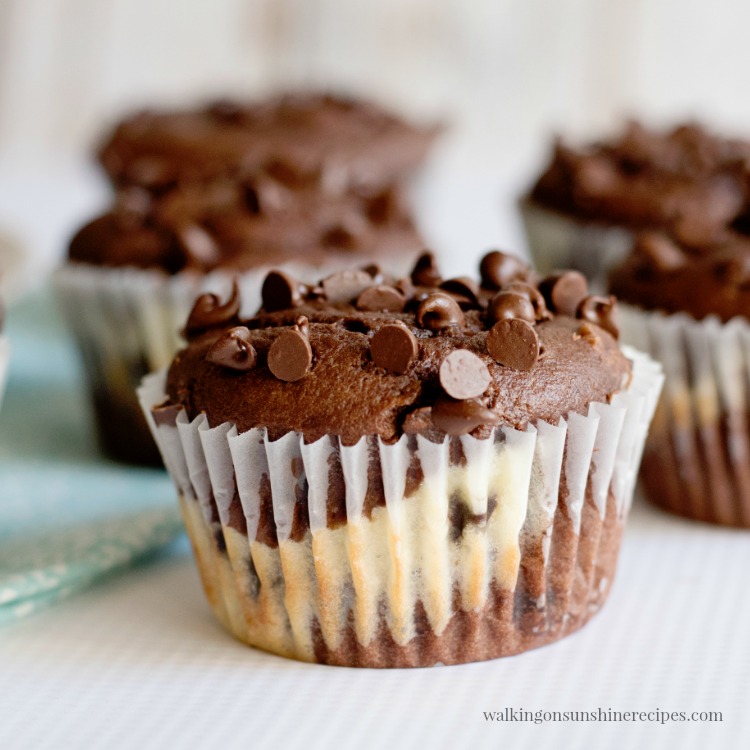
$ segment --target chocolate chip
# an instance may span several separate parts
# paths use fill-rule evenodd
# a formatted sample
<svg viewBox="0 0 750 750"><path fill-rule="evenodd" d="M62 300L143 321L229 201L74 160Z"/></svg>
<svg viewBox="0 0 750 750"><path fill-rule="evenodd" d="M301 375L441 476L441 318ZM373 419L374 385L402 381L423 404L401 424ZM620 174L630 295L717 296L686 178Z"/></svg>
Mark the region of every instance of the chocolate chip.
<svg viewBox="0 0 750 750"><path fill-rule="evenodd" d="M448 292L467 299L471 303L475 305L479 302L479 286L474 280L468 277L459 277L444 281L440 284L440 288Z"/></svg>
<svg viewBox="0 0 750 750"><path fill-rule="evenodd" d="M276 270L268 273L262 285L262 301L265 311L270 312L289 309L299 306L302 302L302 296L305 290L305 286L282 271Z"/></svg>
<svg viewBox="0 0 750 750"><path fill-rule="evenodd" d="M676 244L664 235L654 232L647 232L638 236L633 251L635 257L648 268L657 271L667 273L678 270L685 265L685 257Z"/></svg>
<svg viewBox="0 0 750 750"><path fill-rule="evenodd" d="M480 263L480 273L483 287L491 289L499 289L506 284L515 279L524 279L528 273L528 267L519 257L497 251L492 251L483 257Z"/></svg>
<svg viewBox="0 0 750 750"><path fill-rule="evenodd" d="M322 286L328 302L335 305L349 303L358 298L362 292L372 286L373 281L371 276L364 270L348 270L335 273L322 281Z"/></svg>
<svg viewBox="0 0 750 750"><path fill-rule="evenodd" d="M240 124L243 120L245 112L237 103L230 100L217 100L209 105L206 112L217 121L229 124Z"/></svg>
<svg viewBox="0 0 750 750"><path fill-rule="evenodd" d="M448 354L442 362L439 369L439 376L440 384L448 395L456 399L469 399L482 395L489 385L491 378L487 365L476 354L464 349L459 349Z"/></svg>
<svg viewBox="0 0 750 750"><path fill-rule="evenodd" d="M581 338L594 348L601 343L601 340L597 329L588 322L585 322L577 329L576 336Z"/></svg>
<svg viewBox="0 0 750 750"><path fill-rule="evenodd" d="M370 343L370 353L375 365L395 374L403 374L408 370L418 353L418 343L416 338L406 325L400 322L385 324L375 332Z"/></svg>
<svg viewBox="0 0 750 750"><path fill-rule="evenodd" d="M451 296L441 293L436 293L428 296L420 303L416 315L418 325L431 331L438 331L453 326L464 325L464 315L456 301Z"/></svg>
<svg viewBox="0 0 750 750"><path fill-rule="evenodd" d="M536 287L526 283L518 281L513 281L503 286L502 291L514 292L521 295L530 301L534 309L537 322L551 318L552 316L547 307L544 297Z"/></svg>
<svg viewBox="0 0 750 750"><path fill-rule="evenodd" d="M303 315L297 317L295 323L294 328L300 331L304 336L309 337L309 321L307 317Z"/></svg>
<svg viewBox="0 0 750 750"><path fill-rule="evenodd" d="M173 426L176 424L177 418L183 407L180 405L165 403L163 404L152 407L151 412L157 426L167 425L168 426Z"/></svg>
<svg viewBox="0 0 750 750"><path fill-rule="evenodd" d="M217 244L208 232L196 223L187 223L175 229L175 235L182 249L193 263L205 267L213 266L220 257L220 253Z"/></svg>
<svg viewBox="0 0 750 750"><path fill-rule="evenodd" d="M377 285L367 289L360 294L356 302L357 309L369 312L399 312L403 311L406 301L405 297L395 288L383 285Z"/></svg>
<svg viewBox="0 0 750 750"><path fill-rule="evenodd" d="M516 318L534 323L536 319L536 313L530 300L526 297L518 293L510 291L501 291L494 296L488 305L487 318L489 325L493 325L497 322L501 320Z"/></svg>
<svg viewBox="0 0 750 750"><path fill-rule="evenodd" d="M612 335L615 339L619 338L619 329L617 323L617 302L615 296L589 296L581 301L576 312L576 317L597 325Z"/></svg>
<svg viewBox="0 0 750 750"><path fill-rule="evenodd" d="M737 286L744 285L750 278L750 256L743 254L730 252L726 254L721 254L714 257L713 262L713 272L719 279L729 284Z"/></svg>
<svg viewBox="0 0 750 750"><path fill-rule="evenodd" d="M378 264L369 264L361 269L369 274L372 279L375 283L382 283L384 277L383 272L381 268Z"/></svg>
<svg viewBox="0 0 750 750"><path fill-rule="evenodd" d="M413 284L410 278L407 277L397 280L394 285L396 289L402 293L407 300L413 299L415 293L415 289Z"/></svg>
<svg viewBox="0 0 750 750"><path fill-rule="evenodd" d="M287 382L294 382L304 377L311 367L312 361L312 350L307 336L303 334L299 328L295 327L281 332L273 342L268 353L268 366L271 372L280 380Z"/></svg>
<svg viewBox="0 0 750 750"><path fill-rule="evenodd" d="M248 371L254 369L257 363L257 353L251 342L249 330L242 325L229 330L211 346L206 355L206 360L213 364L239 371Z"/></svg>
<svg viewBox="0 0 750 750"><path fill-rule="evenodd" d="M588 295L588 285L585 276L579 272L571 270L548 276L539 284L539 288L551 310L558 314L568 316L575 316L579 303Z"/></svg>
<svg viewBox="0 0 750 750"><path fill-rule="evenodd" d="M411 273L411 279L416 286L438 287L442 279L438 269L435 255L427 251L419 257Z"/></svg>
<svg viewBox="0 0 750 750"><path fill-rule="evenodd" d="M488 352L499 364L515 370L524 371L531 370L539 357L540 349L538 337L534 326L527 322L519 319L500 320L488 331L486 344Z"/></svg>
<svg viewBox="0 0 750 750"><path fill-rule="evenodd" d="M478 400L470 399L457 401L447 397L438 397L431 410L432 422L436 428L450 435L460 435L467 434L482 425L496 425L501 422L500 418Z"/></svg>
<svg viewBox="0 0 750 750"><path fill-rule="evenodd" d="M367 230L365 222L359 217L350 217L328 227L324 232L321 240L323 245L326 246L344 250L352 250L356 249L362 237Z"/></svg>
<svg viewBox="0 0 750 750"><path fill-rule="evenodd" d="M201 295L196 300L188 317L183 333L186 338L205 331L211 328L225 325L237 319L241 303L238 281L234 278L230 298L222 305L218 296L211 293Z"/></svg>

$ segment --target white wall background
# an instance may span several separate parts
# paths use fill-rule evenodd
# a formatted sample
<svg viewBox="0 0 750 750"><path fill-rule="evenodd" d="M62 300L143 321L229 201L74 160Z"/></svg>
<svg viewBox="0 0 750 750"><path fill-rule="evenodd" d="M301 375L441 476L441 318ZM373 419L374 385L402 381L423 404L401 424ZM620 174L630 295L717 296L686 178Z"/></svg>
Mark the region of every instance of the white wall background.
<svg viewBox="0 0 750 750"><path fill-rule="evenodd" d="M670 119L692 112L737 129L750 128L750 43L750 3L740 0L357 0L0 0L0 147L34 155L50 150L85 150L104 123L127 108L149 102L180 102L217 93L252 93L289 83L337 84L369 90L391 103L418 114L444 114L458 122L461 132L495 143L497 159L533 145L554 126L573 132L595 132L628 112Z"/></svg>
<svg viewBox="0 0 750 750"><path fill-rule="evenodd" d="M415 116L441 117L453 124L452 135L444 141L441 159L463 167L479 204L463 209L463 226L486 222L483 238L500 234L499 226L486 224L502 199L510 216L512 195L525 184L546 152L552 131L587 137L616 126L623 116L638 115L660 123L695 115L719 128L750 135L750 4L745 0L303 0L0 0L0 177L6 176L6 190L0 185L0 220L6 207L25 209L28 193L14 188L28 178L36 191L65 157L83 164L93 143L117 116L134 107L180 103L223 94L251 95L288 84L339 86L371 94ZM431 199L437 243L452 233L436 225L451 213L453 195L440 190ZM52 187L44 199L50 213L72 214L60 203L73 198ZM78 215L92 210L90 193L77 204ZM456 228L449 239L458 243L461 232Z"/></svg>

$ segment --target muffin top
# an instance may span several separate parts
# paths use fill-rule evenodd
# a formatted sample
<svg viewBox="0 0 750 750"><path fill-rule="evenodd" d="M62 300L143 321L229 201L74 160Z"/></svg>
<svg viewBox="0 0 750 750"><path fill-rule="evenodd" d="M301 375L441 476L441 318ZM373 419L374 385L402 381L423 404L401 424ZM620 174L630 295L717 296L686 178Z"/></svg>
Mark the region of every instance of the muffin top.
<svg viewBox="0 0 750 750"><path fill-rule="evenodd" d="M230 101L222 101L194 110L142 112L122 121L99 149L99 160L116 186L137 185L156 192L183 181L206 181L225 176L242 178L252 176L276 162L302 178L319 182L327 191L336 192L351 186L372 188L382 186L407 175L422 161L438 129L414 127L372 103L341 97L308 93L284 95L261 102L246 104Z"/></svg>
<svg viewBox="0 0 750 750"><path fill-rule="evenodd" d="M699 320L713 313L725 322L736 316L750 317L750 237L735 231L726 230L712 242L704 244L687 243L661 232L642 232L636 239L632 250L623 263L612 271L610 277L610 290L624 301L648 310L660 310L671 313L685 312Z"/></svg>
<svg viewBox="0 0 750 750"><path fill-rule="evenodd" d="M481 283L467 277L442 279L429 252L419 259L409 279L386 278L376 267L336 273L310 288L279 271L270 272L263 283L263 306L253 319L239 321L240 301L236 286L230 299L223 303L212 294L199 297L184 328L188 344L172 362L167 379L167 401L154 410L156 420L173 419L177 408L184 407L191 419L204 412L212 426L231 421L242 432L257 426L267 427L272 440L294 430L312 441L326 434L338 436L348 445L365 435L378 435L388 443L405 434L420 434L437 441L447 434L486 437L496 424L522 429L538 420L555 423L570 412L586 412L591 402L606 402L630 381L630 364L618 347L614 297L589 297L584 276L571 271L540 279L517 257L494 251L481 260Z"/></svg>
<svg viewBox="0 0 750 750"><path fill-rule="evenodd" d="M398 187L384 188L374 192L352 190L342 196L327 195L307 184L298 184L288 175L271 171L242 182L225 179L203 185L185 183L158 196L136 186L121 190L112 209L81 228L71 241L68 254L71 261L113 267L155 268L173 274L186 270L205 273L220 267L242 271L257 267L267 267L295 261L318 265L327 259L350 265L357 257L398 258L411 254L415 257L423 246Z"/></svg>
<svg viewBox="0 0 750 750"><path fill-rule="evenodd" d="M530 197L533 202L584 219L644 228L659 227L667 223L684 224L683 231L700 232L705 240L715 228L729 224L742 212L748 197L747 161L750 156L750 143L716 137L695 124L683 125L665 133L649 130L637 122L630 122L618 138L576 150L558 141L550 164L531 190Z"/></svg>

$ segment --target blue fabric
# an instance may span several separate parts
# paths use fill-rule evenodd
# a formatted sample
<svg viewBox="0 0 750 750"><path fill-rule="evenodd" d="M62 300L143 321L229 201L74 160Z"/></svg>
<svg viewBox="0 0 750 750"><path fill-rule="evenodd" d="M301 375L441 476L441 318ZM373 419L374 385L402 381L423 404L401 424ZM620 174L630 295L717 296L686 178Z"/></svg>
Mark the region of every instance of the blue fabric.
<svg viewBox="0 0 750 750"><path fill-rule="evenodd" d="M171 483L163 470L132 467L106 460L98 451L83 383L83 374L73 344L60 319L49 291L37 294L9 311L6 323L12 349L10 371L4 400L0 407L0 624L22 616L91 584L105 574L153 556L180 535L182 528Z"/></svg>

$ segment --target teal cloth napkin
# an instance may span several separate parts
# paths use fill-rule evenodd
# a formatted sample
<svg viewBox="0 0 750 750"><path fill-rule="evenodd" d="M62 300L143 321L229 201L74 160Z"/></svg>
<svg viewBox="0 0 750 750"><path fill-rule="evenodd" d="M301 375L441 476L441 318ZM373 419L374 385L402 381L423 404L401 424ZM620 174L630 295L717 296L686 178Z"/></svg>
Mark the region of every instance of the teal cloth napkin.
<svg viewBox="0 0 750 750"><path fill-rule="evenodd" d="M61 323L49 290L34 295L10 310L6 322L12 350L9 377L4 400L0 406L0 624L22 617L85 587L116 570L152 559L158 553L186 553L186 546L170 544L183 532L172 486L164 470L125 466L103 458L97 449L79 361L72 342Z"/></svg>

